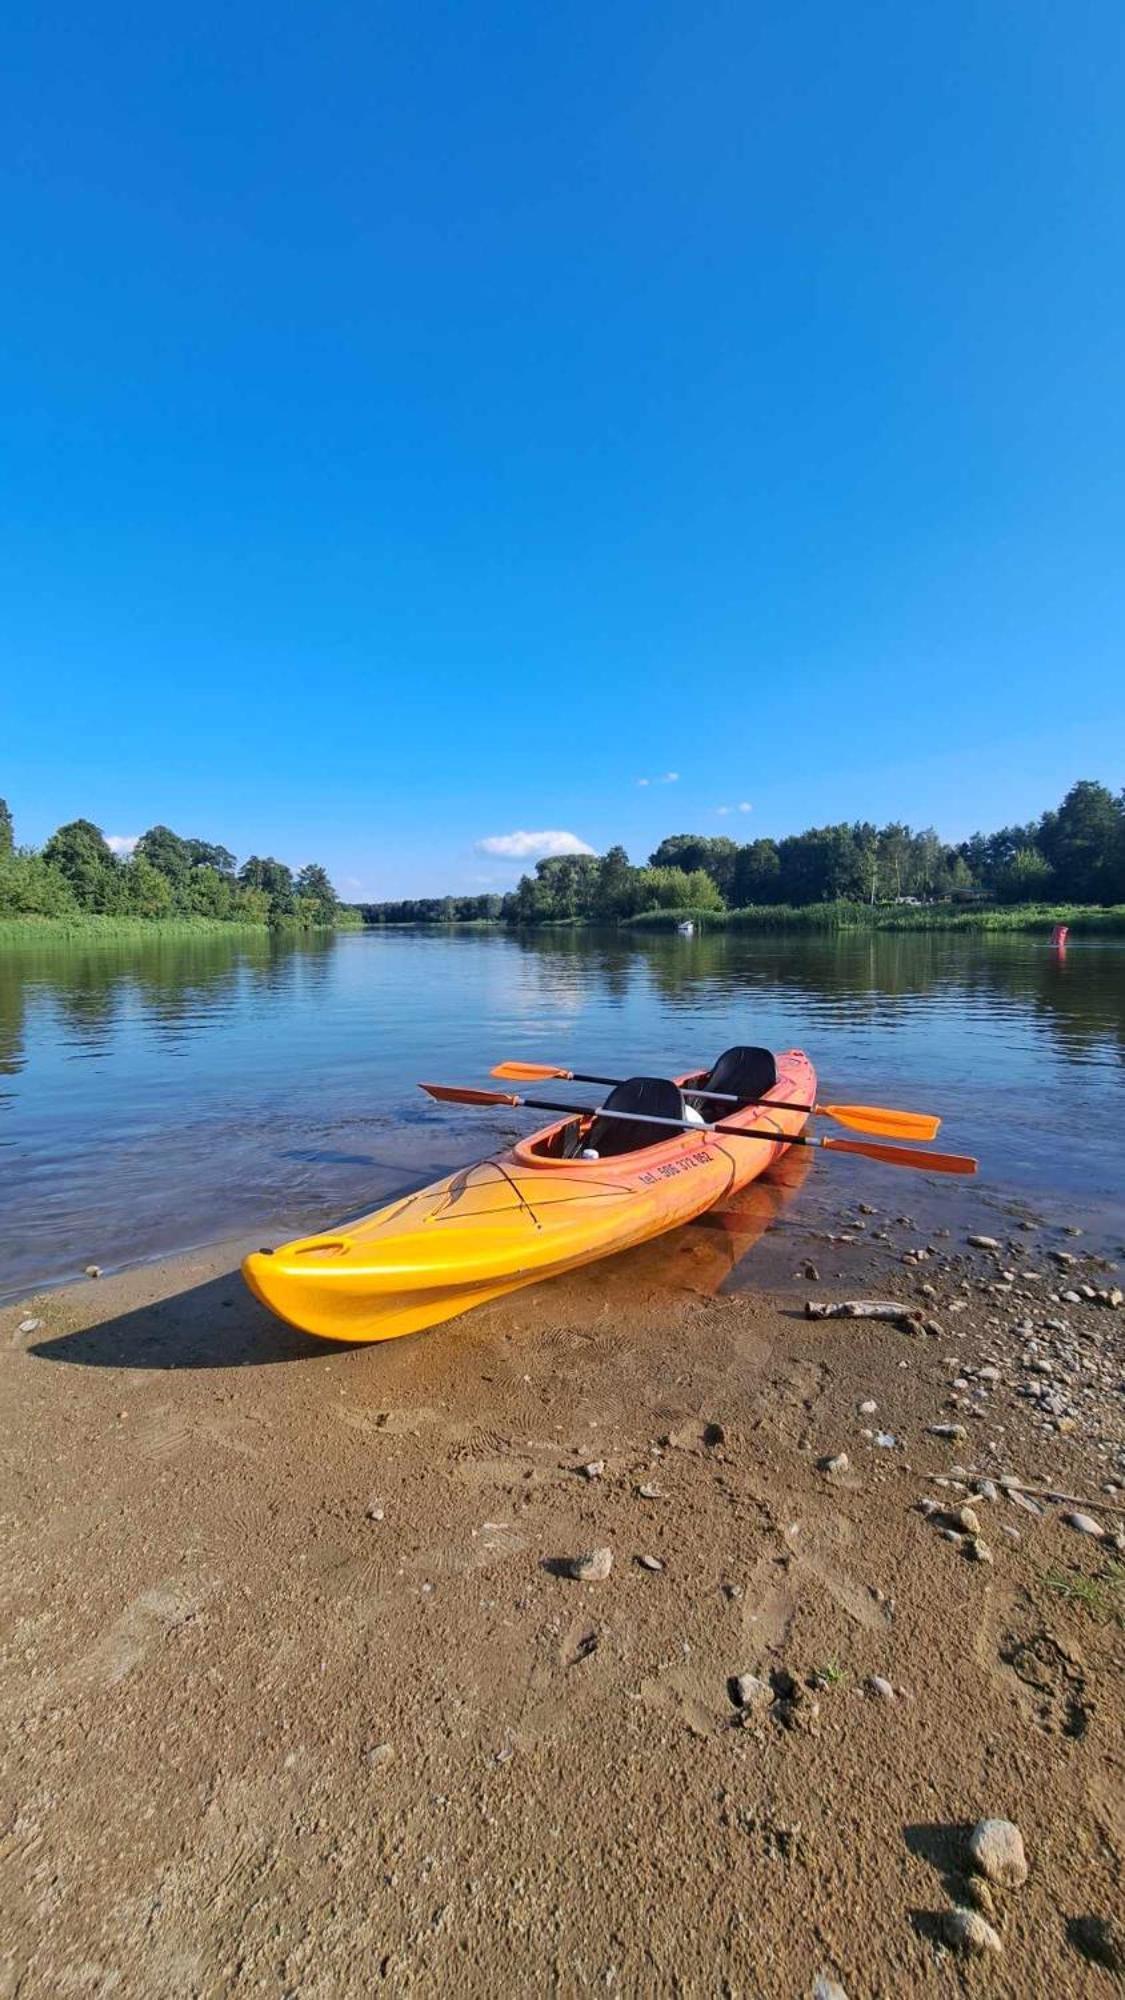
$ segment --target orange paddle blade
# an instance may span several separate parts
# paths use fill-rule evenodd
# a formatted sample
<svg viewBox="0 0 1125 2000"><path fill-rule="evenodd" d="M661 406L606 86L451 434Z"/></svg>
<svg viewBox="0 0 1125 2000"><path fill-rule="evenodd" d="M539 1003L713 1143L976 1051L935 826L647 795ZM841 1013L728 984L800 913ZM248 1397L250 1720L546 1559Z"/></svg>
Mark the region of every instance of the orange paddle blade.
<svg viewBox="0 0 1125 2000"><path fill-rule="evenodd" d="M437 1101L482 1105L498 1105L519 1106L522 1100L515 1094L488 1091L474 1088L445 1086L428 1083L420 1083L419 1087Z"/></svg>
<svg viewBox="0 0 1125 2000"><path fill-rule="evenodd" d="M974 1174L977 1170L977 1160L969 1156L920 1151L865 1142L825 1137L818 1142L823 1149L868 1157L896 1166L902 1166L925 1172L964 1175Z"/></svg>
<svg viewBox="0 0 1125 2000"><path fill-rule="evenodd" d="M816 1105L818 1115L825 1116L851 1129L888 1137L927 1141L935 1137L941 1125L941 1118L932 1115L868 1105Z"/></svg>
<svg viewBox="0 0 1125 2000"><path fill-rule="evenodd" d="M570 1080L573 1074L569 1069L541 1064L506 1061L494 1066L489 1073L495 1077L512 1080L535 1081L557 1079Z"/></svg>

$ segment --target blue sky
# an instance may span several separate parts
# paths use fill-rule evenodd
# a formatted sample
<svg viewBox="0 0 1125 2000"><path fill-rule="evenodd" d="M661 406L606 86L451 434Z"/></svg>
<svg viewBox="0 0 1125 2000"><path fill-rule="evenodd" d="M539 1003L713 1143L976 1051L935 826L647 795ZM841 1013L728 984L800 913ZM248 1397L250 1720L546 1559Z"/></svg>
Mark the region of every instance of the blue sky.
<svg viewBox="0 0 1125 2000"><path fill-rule="evenodd" d="M0 219L5 247L0 508L0 781L25 841L82 812L120 836L160 820L235 848L324 860L348 891L374 896L508 884L519 866L477 842L542 829L642 855L670 830L776 834L835 817L905 818L952 834L1033 815L1081 775L1124 783L1125 49L1118 1L833 5L371 6L56 7L48 1L8 28L0 91Z"/></svg>

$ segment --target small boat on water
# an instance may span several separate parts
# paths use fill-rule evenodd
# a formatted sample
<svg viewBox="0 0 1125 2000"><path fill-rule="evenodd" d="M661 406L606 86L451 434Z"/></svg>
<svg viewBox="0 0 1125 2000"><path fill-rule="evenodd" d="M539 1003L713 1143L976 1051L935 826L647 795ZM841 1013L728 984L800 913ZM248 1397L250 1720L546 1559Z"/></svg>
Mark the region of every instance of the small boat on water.
<svg viewBox="0 0 1125 2000"><path fill-rule="evenodd" d="M597 1112L564 1116L503 1151L330 1233L306 1237L246 1257L242 1272L254 1296L285 1321L315 1335L348 1342L375 1341L413 1333L518 1289L629 1248L692 1220L761 1175L803 1130L816 1097L816 1074L806 1054L736 1046L710 1068L677 1078L634 1077L615 1087ZM720 1123L757 1141L712 1128Z"/></svg>
<svg viewBox="0 0 1125 2000"><path fill-rule="evenodd" d="M685 920L678 923L676 927L677 934L684 937L692 937L695 932L695 926L693 920Z"/></svg>

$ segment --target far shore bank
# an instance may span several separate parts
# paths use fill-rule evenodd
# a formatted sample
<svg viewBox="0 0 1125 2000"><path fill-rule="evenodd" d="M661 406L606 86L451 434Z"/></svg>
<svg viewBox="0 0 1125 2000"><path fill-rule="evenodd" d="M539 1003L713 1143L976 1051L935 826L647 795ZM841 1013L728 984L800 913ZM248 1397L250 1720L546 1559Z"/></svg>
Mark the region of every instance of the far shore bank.
<svg viewBox="0 0 1125 2000"><path fill-rule="evenodd" d="M351 910L334 926L303 926L223 921L205 917L152 918L103 916L77 912L66 916L0 918L0 948L46 943L185 941L215 937L298 937L406 931L532 934L561 930L572 932L614 930L636 933L672 933L687 920L700 932L892 933L1044 934L1060 923L1075 937L1125 937L1125 906L1068 905L900 907L834 903L812 905L767 905L721 912L691 908L649 911L610 924L575 918L522 927L499 919L444 920L365 924Z"/></svg>
<svg viewBox="0 0 1125 2000"><path fill-rule="evenodd" d="M0 918L0 947L54 942L77 943L190 940L203 937L274 936L293 937L332 935L337 930L353 932L362 926L348 918L334 925L319 926L224 920L200 916L150 918L76 913L49 917L32 916Z"/></svg>

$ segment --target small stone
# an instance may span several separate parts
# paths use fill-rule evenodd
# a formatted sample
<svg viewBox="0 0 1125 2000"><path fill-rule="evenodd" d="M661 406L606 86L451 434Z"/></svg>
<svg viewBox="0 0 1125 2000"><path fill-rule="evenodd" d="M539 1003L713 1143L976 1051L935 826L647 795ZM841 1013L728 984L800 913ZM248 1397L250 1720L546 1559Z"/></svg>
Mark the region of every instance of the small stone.
<svg viewBox="0 0 1125 2000"><path fill-rule="evenodd" d="M1001 1379L999 1367L989 1365L978 1369L978 1379L985 1382L998 1383Z"/></svg>
<svg viewBox="0 0 1125 2000"><path fill-rule="evenodd" d="M859 1413L865 1415L874 1415L877 1411L878 1405L874 1400L868 1399L861 1402L858 1406ZM36 1321L31 1324L37 1324Z"/></svg>
<svg viewBox="0 0 1125 2000"><path fill-rule="evenodd" d="M1125 1291L1116 1286L1106 1289L1100 1296L1102 1303L1112 1309L1120 1309L1125 1303Z"/></svg>
<svg viewBox="0 0 1125 2000"><path fill-rule="evenodd" d="M964 1543L965 1539L964 1535L955 1529L947 1527L943 1527L938 1530L942 1538L955 1545L960 1546Z"/></svg>
<svg viewBox="0 0 1125 2000"><path fill-rule="evenodd" d="M656 1557L646 1554L640 1554L636 1558L638 1565L651 1572L658 1573L663 1571L664 1563Z"/></svg>
<svg viewBox="0 0 1125 2000"><path fill-rule="evenodd" d="M364 1752L364 1761L370 1769L378 1769L387 1766L394 1758L394 1749L392 1743L384 1742L373 1746L369 1746Z"/></svg>
<svg viewBox="0 0 1125 2000"><path fill-rule="evenodd" d="M612 1551L606 1547L599 1547L588 1553L568 1559L565 1566L566 1574L576 1580L585 1582L602 1581L609 1577L613 1561Z"/></svg>
<svg viewBox="0 0 1125 2000"><path fill-rule="evenodd" d="M875 1675L870 1677L868 1684L871 1691L876 1697L885 1700L892 1701L896 1698L893 1685L884 1677Z"/></svg>
<svg viewBox="0 0 1125 2000"><path fill-rule="evenodd" d="M28 1317L19 1323L17 1330L18 1334L25 1335L37 1331L44 1325L42 1319L35 1317Z"/></svg>
<svg viewBox="0 0 1125 2000"><path fill-rule="evenodd" d="M645 1499L652 1500L662 1498L662 1490L651 1484L642 1484L637 1489L638 1496Z"/></svg>
<svg viewBox="0 0 1125 2000"><path fill-rule="evenodd" d="M970 1559L979 1563L991 1565L994 1561L992 1551L986 1542L980 1536L970 1537L967 1544L966 1553Z"/></svg>
<svg viewBox="0 0 1125 2000"><path fill-rule="evenodd" d="M875 1447L886 1449L896 1448L898 1440L894 1434L887 1432L876 1432L874 1439Z"/></svg>
<svg viewBox="0 0 1125 2000"><path fill-rule="evenodd" d="M85 1267L85 1275L92 1279L99 1279L103 1275L102 1268L95 1264L90 1264Z"/></svg>
<svg viewBox="0 0 1125 2000"><path fill-rule="evenodd" d="M970 1875L961 1879L958 1884L958 1893L963 1894L965 1901L987 1916L994 1915L997 1907L995 1897L989 1884L979 1876Z"/></svg>
<svg viewBox="0 0 1125 2000"><path fill-rule="evenodd" d="M583 1474L589 1480L594 1480L602 1476L605 1470L605 1461L600 1459L589 1462L582 1467Z"/></svg>
<svg viewBox="0 0 1125 2000"><path fill-rule="evenodd" d="M952 1440L960 1440L966 1438L968 1434L966 1427L958 1423L932 1425L928 1427L929 1434L941 1438Z"/></svg>
<svg viewBox="0 0 1125 2000"><path fill-rule="evenodd" d="M916 1510L926 1518L932 1518L941 1511L937 1502L928 1496L922 1496L916 1503Z"/></svg>
<svg viewBox="0 0 1125 2000"><path fill-rule="evenodd" d="M828 1476L835 1476L848 1472L850 1462L846 1453L841 1452L834 1455L821 1458L818 1462L818 1468Z"/></svg>
<svg viewBox="0 0 1125 2000"><path fill-rule="evenodd" d="M983 1956L989 1953L999 1954L1002 1950L1001 1939L996 1931L978 1911L972 1909L956 1908L945 1913L943 1919L943 1932L948 1945L966 1956Z"/></svg>
<svg viewBox="0 0 1125 2000"><path fill-rule="evenodd" d="M974 1509L968 1505L962 1505L951 1517L952 1522L964 1532L971 1535L976 1536L980 1534L981 1528L980 1520Z"/></svg>
<svg viewBox="0 0 1125 2000"><path fill-rule="evenodd" d="M811 2000L849 2000L845 1988L836 1980L822 1970L814 1979L811 1991Z"/></svg>
<svg viewBox="0 0 1125 2000"><path fill-rule="evenodd" d="M373 1521L382 1521L385 1516L385 1509L382 1501L378 1499L371 1499L366 1509L366 1518Z"/></svg>
<svg viewBox="0 0 1125 2000"><path fill-rule="evenodd" d="M1051 1249L1048 1253L1051 1259L1061 1266L1072 1266L1078 1261L1074 1254L1060 1249Z"/></svg>
<svg viewBox="0 0 1125 2000"><path fill-rule="evenodd" d="M967 1240L970 1247L993 1251L999 1251L1001 1247L1000 1242L991 1236L974 1234L969 1236Z"/></svg>
<svg viewBox="0 0 1125 2000"><path fill-rule="evenodd" d="M1065 1523L1077 1532L1098 1539L1105 1539L1105 1528L1091 1516L1078 1512L1070 1512L1063 1516Z"/></svg>
<svg viewBox="0 0 1125 2000"><path fill-rule="evenodd" d="M989 1502L996 1502L999 1498L999 1490L995 1482L988 1478L982 1478L977 1481L975 1490L978 1497Z"/></svg>
<svg viewBox="0 0 1125 2000"><path fill-rule="evenodd" d="M772 1690L768 1682L751 1672L731 1677L729 1689L733 1700L738 1707L747 1708L768 1703L772 1698Z"/></svg>
<svg viewBox="0 0 1125 2000"><path fill-rule="evenodd" d="M1028 1868L1022 1836L1018 1827L1011 1821L998 1819L983 1819L975 1825L969 1839L969 1854L976 1871L1001 1888L1018 1888L1027 1880Z"/></svg>
<svg viewBox="0 0 1125 2000"><path fill-rule="evenodd" d="M816 1265L810 1261L806 1261L802 1267L803 1276L806 1281L812 1283L818 1283L820 1279L819 1271Z"/></svg>

